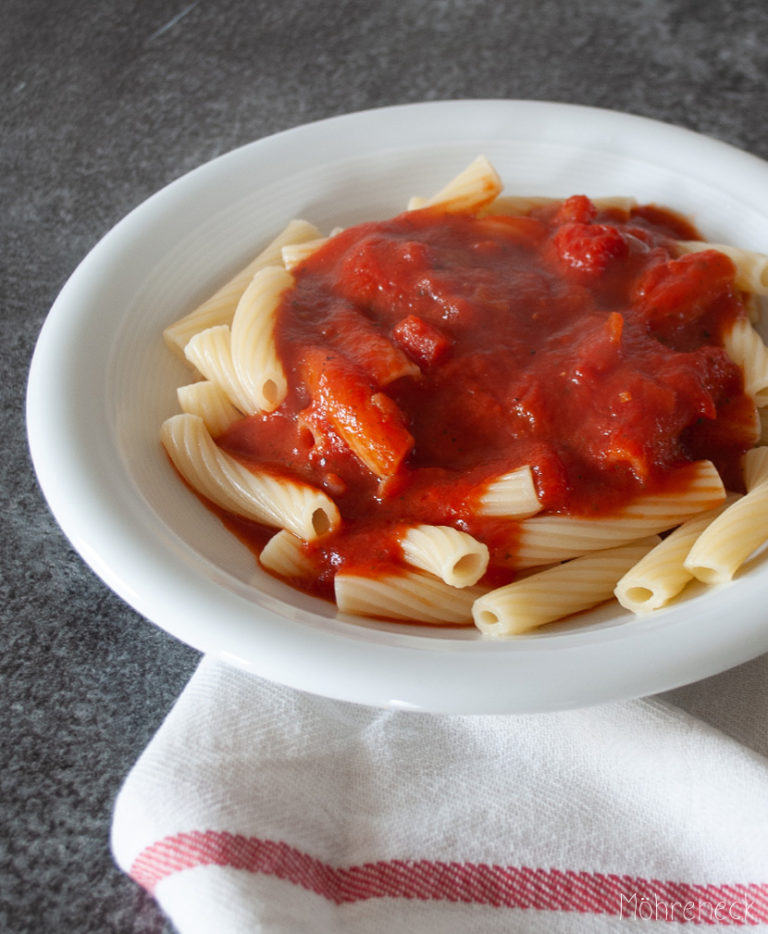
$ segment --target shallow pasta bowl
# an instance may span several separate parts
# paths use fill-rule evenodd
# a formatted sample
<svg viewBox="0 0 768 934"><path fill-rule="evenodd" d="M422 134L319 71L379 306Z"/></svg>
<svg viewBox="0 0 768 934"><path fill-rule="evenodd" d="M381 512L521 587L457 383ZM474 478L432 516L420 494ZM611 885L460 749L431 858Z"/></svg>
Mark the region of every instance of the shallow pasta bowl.
<svg viewBox="0 0 768 934"><path fill-rule="evenodd" d="M525 636L502 641L485 639L478 631L419 627L342 617L332 605L297 592L261 570L249 553L179 481L158 442L161 422L177 410L175 391L189 375L162 343L161 329L197 305L257 253L291 218L304 217L322 230L399 213L412 195L430 195L481 152L494 163L510 192L543 195L624 195L662 203L689 214L708 239L768 252L768 164L722 143L647 119L571 105L512 101L454 101L380 109L309 124L235 150L177 180L136 209L103 238L66 283L42 329L30 372L27 409L30 446L38 479L57 521L83 558L102 579L137 611L179 639L262 676L306 691L361 703L446 713L502 713L553 710L654 693L718 672L768 650L768 616L764 608L768 563L758 554L730 584L717 589L690 587L673 605L652 615L636 618L613 603Z"/></svg>

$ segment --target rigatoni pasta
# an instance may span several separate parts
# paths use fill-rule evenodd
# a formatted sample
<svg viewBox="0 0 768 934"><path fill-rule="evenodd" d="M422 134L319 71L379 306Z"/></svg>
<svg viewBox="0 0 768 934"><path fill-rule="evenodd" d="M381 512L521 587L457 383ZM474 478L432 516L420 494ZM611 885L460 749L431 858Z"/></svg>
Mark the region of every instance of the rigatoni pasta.
<svg viewBox="0 0 768 934"><path fill-rule="evenodd" d="M175 467L188 483L213 503L234 514L255 520L265 525L286 529L305 540L311 540L336 528L340 521L337 506L322 491L276 474L250 471L216 445L199 416L183 414L169 418L163 425L163 443Z"/></svg>
<svg viewBox="0 0 768 934"><path fill-rule="evenodd" d="M722 504L685 521L661 541L627 571L617 583L614 592L619 604L637 614L651 612L665 606L681 592L695 575L684 565L692 547L701 534L728 505L739 498L739 494L730 494Z"/></svg>
<svg viewBox="0 0 768 934"><path fill-rule="evenodd" d="M220 384L209 380L203 380L177 388L178 403L183 413L200 416L209 434L214 438L220 435L240 418L241 414L230 401Z"/></svg>
<svg viewBox="0 0 768 934"><path fill-rule="evenodd" d="M415 209L438 206L449 212L463 212L476 210L485 207L496 199L502 190L502 182L495 169L484 156L478 156L473 162L434 195L426 199L413 198L409 207Z"/></svg>
<svg viewBox="0 0 768 934"><path fill-rule="evenodd" d="M600 549L621 545L646 536L669 530L695 515L715 507L724 501L726 492L719 474L711 461L700 461L681 469L686 475L682 489L674 486L669 490L637 497L612 514L595 518L554 515L534 517L519 523L514 531L517 543L509 563L516 568L528 568L553 564Z"/></svg>
<svg viewBox="0 0 768 934"><path fill-rule="evenodd" d="M500 195L487 208L488 213L494 215L526 215L536 209L547 208L561 204L561 199L546 196ZM606 211L616 211L628 214L638 206L637 199L627 196L603 196L590 199L596 209Z"/></svg>
<svg viewBox="0 0 768 934"><path fill-rule="evenodd" d="M287 379L274 342L274 324L282 296L293 284L293 278L287 271L277 266L266 266L258 271L246 288L237 305L231 327L231 354L234 371L238 384L248 401L248 412L272 412L283 401L287 392Z"/></svg>
<svg viewBox="0 0 768 934"><path fill-rule="evenodd" d="M476 584L487 570L489 555L488 547L467 533L449 526L417 525L404 530L399 538L404 560L408 564L432 574L453 587L461 588Z"/></svg>
<svg viewBox="0 0 768 934"><path fill-rule="evenodd" d="M619 579L661 540L654 536L576 558L496 589L478 598L473 605L473 615L476 626L486 635L501 636L518 635L550 622L595 606L610 598Z"/></svg>
<svg viewBox="0 0 768 934"><path fill-rule="evenodd" d="M706 583L724 583L731 580L736 572L755 550L764 544L768 535L768 448L757 448L747 452L745 456L745 468L746 494L736 502L732 504L704 530L693 545L684 563L685 568L696 578Z"/></svg>
<svg viewBox="0 0 768 934"><path fill-rule="evenodd" d="M267 247L209 298L188 314L167 327L164 332L164 338L168 347L175 353L181 355L191 338L202 330L224 324L230 325L235 309L240 298L253 277L260 269L280 262L284 246L316 239L321 235L314 226L303 220L293 220L286 227Z"/></svg>
<svg viewBox="0 0 768 934"><path fill-rule="evenodd" d="M327 237L321 237L315 239L302 242L293 243L283 246L281 251L282 265L288 272L294 267L308 257L327 241Z"/></svg>
<svg viewBox="0 0 768 934"><path fill-rule="evenodd" d="M272 536L262 549L259 558L261 565L276 575L289 580L309 580L316 571L315 565L307 553L303 539L284 528Z"/></svg>
<svg viewBox="0 0 768 934"><path fill-rule="evenodd" d="M724 336L724 345L730 358L740 366L744 375L744 391L753 398L758 408L764 408L768 403L768 349L759 334L748 320L740 319L735 321Z"/></svg>
<svg viewBox="0 0 768 934"><path fill-rule="evenodd" d="M478 510L481 515L502 517L510 519L522 519L533 515L541 510L541 505L530 466L526 465L509 472L488 482L479 497Z"/></svg>
<svg viewBox="0 0 768 934"><path fill-rule="evenodd" d="M481 590L477 588L456 588L433 576L416 571L392 570L381 573L374 577L367 574L340 572L334 577L334 592L337 605L342 612L358 616L379 617L393 620L436 625L469 625L472 620L472 609Z"/></svg>
<svg viewBox="0 0 768 934"><path fill-rule="evenodd" d="M647 209L630 197L504 195L497 171L480 156L431 197L412 198L403 214L322 235L310 222L294 220L264 251L209 299L163 332L169 346L184 357L198 379L178 389L180 411L163 424L162 441L176 470L204 501L239 518L238 535L252 542L262 567L293 585L335 601L344 614L434 625L474 625L487 636L514 636L613 598L637 614L664 606L692 580L727 581L768 538L768 455L762 426L768 406L768 351L754 326L757 294L766 294L765 265L760 255L706 243L689 221L662 208Z"/></svg>
<svg viewBox="0 0 768 934"><path fill-rule="evenodd" d="M229 325L222 324L207 328L195 334L184 347L185 358L196 368L197 372L222 390L235 408L243 414L249 414L252 408L248 397L239 382L232 357L231 344L231 330Z"/></svg>

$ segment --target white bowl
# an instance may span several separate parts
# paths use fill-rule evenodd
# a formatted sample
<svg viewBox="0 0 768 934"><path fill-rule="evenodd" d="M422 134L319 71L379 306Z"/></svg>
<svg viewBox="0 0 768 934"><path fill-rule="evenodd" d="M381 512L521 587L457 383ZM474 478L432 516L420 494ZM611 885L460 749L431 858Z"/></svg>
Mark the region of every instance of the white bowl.
<svg viewBox="0 0 768 934"><path fill-rule="evenodd" d="M398 213L412 194L430 194L481 152L492 159L511 193L628 195L669 205L690 215L709 239L768 251L768 166L757 158L691 132L629 115L568 105L498 100L428 103L369 111L322 121L255 142L200 167L151 197L109 232L80 265L59 295L42 330L31 367L28 391L28 434L38 480L61 527L87 563L112 589L149 620L191 645L275 681L320 694L368 704L451 713L498 713L553 710L657 692L722 670L768 650L767 563L754 558L732 584L717 590L691 589L673 607L639 619L610 604L568 623L507 641L487 641L478 632L419 628L345 618L328 604L301 594L262 572L246 549L178 482L157 440L160 423L176 410L175 389L188 374L164 347L160 331L211 293L293 217L304 217L323 229Z"/></svg>

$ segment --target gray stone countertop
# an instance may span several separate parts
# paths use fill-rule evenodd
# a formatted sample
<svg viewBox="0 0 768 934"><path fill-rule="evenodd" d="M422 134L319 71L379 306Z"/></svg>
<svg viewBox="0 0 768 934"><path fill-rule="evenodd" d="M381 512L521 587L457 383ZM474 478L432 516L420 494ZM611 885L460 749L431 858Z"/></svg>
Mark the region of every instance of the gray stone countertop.
<svg viewBox="0 0 768 934"><path fill-rule="evenodd" d="M299 124L344 112L411 101L466 98L524 98L594 105L649 116L703 132L768 159L768 9L763 0L570 0L403 0L263 3L240 0L5 0L0 35L0 233L3 490L0 715L2 738L0 797L0 930L7 932L164 932L168 927L152 901L114 867L109 850L111 807L122 780L197 665L198 654L140 618L94 576L60 533L39 492L30 464L25 436L24 399L28 365L43 319L70 272L109 228L150 194L191 168L241 144Z"/></svg>

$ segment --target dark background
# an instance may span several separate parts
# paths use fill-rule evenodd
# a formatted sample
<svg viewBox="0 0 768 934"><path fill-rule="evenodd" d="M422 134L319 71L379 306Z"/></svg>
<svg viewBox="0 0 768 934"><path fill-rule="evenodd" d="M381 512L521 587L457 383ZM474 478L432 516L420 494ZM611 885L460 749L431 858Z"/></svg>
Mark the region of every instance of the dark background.
<svg viewBox="0 0 768 934"><path fill-rule="evenodd" d="M465 98L523 98L595 105L658 118L714 136L768 159L768 10L764 0L709 2L698 0L521 0L400 0L268 3L239 0L4 0L0 25L0 290L2 426L2 562L0 646L0 930L7 932L163 932L168 929L153 902L113 866L109 849L111 807L122 780L193 671L198 654L166 636L126 607L92 575L58 531L37 489L27 453L23 406L28 363L43 319L67 277L99 238L128 211L178 175L238 145L305 122L363 108L414 101Z"/></svg>

